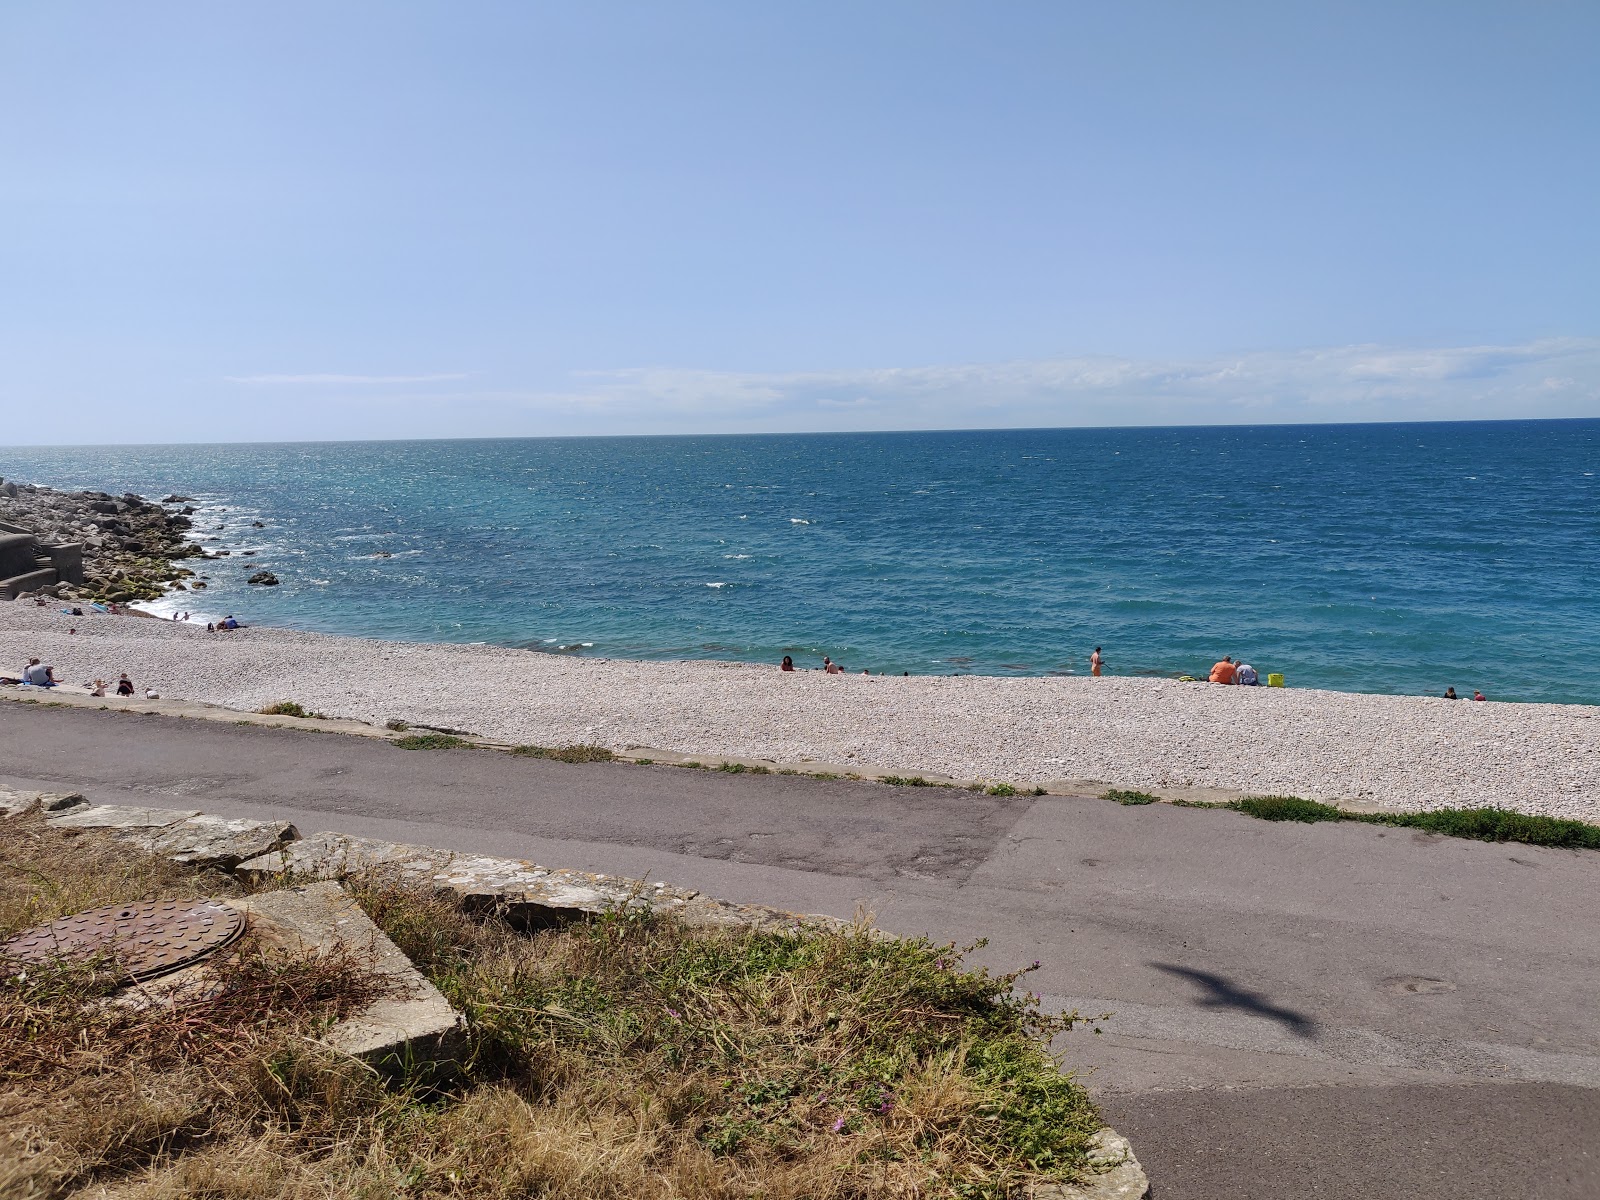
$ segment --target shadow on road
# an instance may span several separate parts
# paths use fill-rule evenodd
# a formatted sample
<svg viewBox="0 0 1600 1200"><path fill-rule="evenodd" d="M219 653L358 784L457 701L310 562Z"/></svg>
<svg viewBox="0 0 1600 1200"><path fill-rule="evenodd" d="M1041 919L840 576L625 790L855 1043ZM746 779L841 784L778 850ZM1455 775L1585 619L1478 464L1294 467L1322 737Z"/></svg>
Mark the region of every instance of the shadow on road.
<svg viewBox="0 0 1600 1200"><path fill-rule="evenodd" d="M1188 980L1204 990L1206 994L1196 1002L1201 1006L1235 1009L1263 1016L1280 1023L1298 1036L1313 1037L1317 1029L1316 1023L1308 1017L1296 1011L1273 1004L1264 995L1239 986L1223 976L1191 968L1162 963L1149 963L1155 968L1169 974Z"/></svg>

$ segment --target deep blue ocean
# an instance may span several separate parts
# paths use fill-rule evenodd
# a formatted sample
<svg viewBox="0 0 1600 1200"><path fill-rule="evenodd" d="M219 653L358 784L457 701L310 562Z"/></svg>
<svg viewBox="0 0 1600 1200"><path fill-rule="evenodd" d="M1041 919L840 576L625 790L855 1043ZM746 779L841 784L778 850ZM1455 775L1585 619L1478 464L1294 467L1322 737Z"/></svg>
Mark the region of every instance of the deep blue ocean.
<svg viewBox="0 0 1600 1200"><path fill-rule="evenodd" d="M203 543L233 556L191 565L210 577L210 589L181 599L197 616L232 612L247 622L388 638L496 643L546 652L646 659L715 658L816 666L827 653L853 671L1014 675L1082 674L1098 644L1113 675L1201 674L1224 653L1286 676L1290 686L1423 694L1481 689L1494 699L1600 702L1600 420L1472 423L58 448L0 449L0 476L56 486L196 496ZM277 589L246 586L245 575L265 566L283 581Z"/></svg>

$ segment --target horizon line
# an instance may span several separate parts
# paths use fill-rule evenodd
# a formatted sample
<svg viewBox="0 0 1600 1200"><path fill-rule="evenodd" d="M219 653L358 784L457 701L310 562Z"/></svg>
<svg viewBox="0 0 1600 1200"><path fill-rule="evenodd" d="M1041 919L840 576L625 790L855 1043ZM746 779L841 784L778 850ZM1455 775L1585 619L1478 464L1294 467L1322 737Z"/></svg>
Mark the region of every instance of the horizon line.
<svg viewBox="0 0 1600 1200"><path fill-rule="evenodd" d="M1179 430L1293 428L1316 429L1409 426L1582 423L1600 421L1600 414L1577 417L1510 417L1419 420L1317 421L1195 422L1173 424L970 426L857 430L706 431L642 433L508 434L452 437L293 438L276 440L46 443L23 443L0 445L0 451L49 449L156 448L184 446L264 446L394 444L429 442L545 441L568 440L775 437L854 437L896 435L986 433L1097 432L1144 430Z"/></svg>

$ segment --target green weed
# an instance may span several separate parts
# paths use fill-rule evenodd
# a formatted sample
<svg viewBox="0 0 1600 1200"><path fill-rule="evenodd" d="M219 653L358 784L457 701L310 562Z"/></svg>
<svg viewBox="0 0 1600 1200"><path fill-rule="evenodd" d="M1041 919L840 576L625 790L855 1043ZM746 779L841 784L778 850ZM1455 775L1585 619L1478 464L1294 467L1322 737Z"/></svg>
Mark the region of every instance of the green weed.
<svg viewBox="0 0 1600 1200"><path fill-rule="evenodd" d="M1102 799L1111 800L1123 805L1130 806L1148 805L1159 802L1159 797L1145 792L1119 789L1110 789L1102 794Z"/></svg>

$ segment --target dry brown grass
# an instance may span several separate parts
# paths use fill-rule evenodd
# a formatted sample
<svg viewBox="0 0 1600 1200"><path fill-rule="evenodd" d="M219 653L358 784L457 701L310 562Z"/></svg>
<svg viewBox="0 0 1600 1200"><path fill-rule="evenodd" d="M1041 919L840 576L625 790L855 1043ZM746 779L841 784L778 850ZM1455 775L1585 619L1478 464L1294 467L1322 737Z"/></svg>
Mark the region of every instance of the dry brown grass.
<svg viewBox="0 0 1600 1200"><path fill-rule="evenodd" d="M90 908L154 898L186 898L239 894L243 889L231 876L213 871L196 871L154 856L133 851L100 832L51 829L37 810L0 822L0 940L17 930Z"/></svg>
<svg viewBox="0 0 1600 1200"><path fill-rule="evenodd" d="M102 1003L110 984L87 967L0 984L0 1196L208 1197L214 1200L359 1200L396 1197L581 1200L842 1200L869 1197L1008 1197L1032 1179L1072 1177L1099 1119L1079 1086L1059 1075L1042 1047L1065 1023L1040 1014L1002 978L965 970L949 948L845 932L695 931L667 921L619 916L528 936L439 900L374 880L356 888L364 907L469 1018L470 1057L446 1087L422 1075L387 1079L316 1044L317 1029L371 993L363 973L335 959L289 962L244 945L222 969L223 988L189 1004L118 1010ZM0 893L8 917L46 918L80 905L219 890L189 873L24 819L0 823ZM33 880L45 880L51 900L27 899Z"/></svg>

